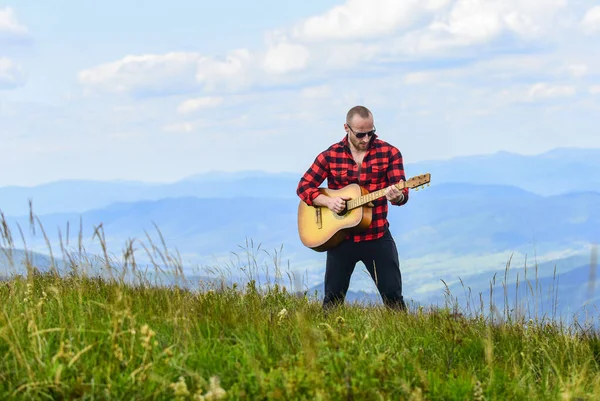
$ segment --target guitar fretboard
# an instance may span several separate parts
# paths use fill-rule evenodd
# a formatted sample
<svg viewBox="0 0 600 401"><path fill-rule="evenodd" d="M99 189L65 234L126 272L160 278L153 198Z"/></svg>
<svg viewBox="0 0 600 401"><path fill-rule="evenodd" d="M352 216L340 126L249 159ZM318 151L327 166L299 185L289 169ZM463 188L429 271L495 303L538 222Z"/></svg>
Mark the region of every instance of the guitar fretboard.
<svg viewBox="0 0 600 401"><path fill-rule="evenodd" d="M348 211L362 206L377 199L385 196L385 192L388 188L383 188L383 189L375 191L351 200L347 204ZM397 184L394 184L398 189L402 190L407 186L405 182L401 182Z"/></svg>

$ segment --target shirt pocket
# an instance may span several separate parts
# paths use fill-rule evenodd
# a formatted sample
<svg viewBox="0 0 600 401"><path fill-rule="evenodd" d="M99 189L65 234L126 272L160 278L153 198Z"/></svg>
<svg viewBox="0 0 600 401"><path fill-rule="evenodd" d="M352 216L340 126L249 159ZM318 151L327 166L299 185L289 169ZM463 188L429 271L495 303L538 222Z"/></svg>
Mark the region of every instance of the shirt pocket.
<svg viewBox="0 0 600 401"><path fill-rule="evenodd" d="M328 181L331 182L334 186L339 187L347 185L352 178L352 172L349 171L349 165L345 163L332 163L330 166L330 170L328 178Z"/></svg>
<svg viewBox="0 0 600 401"><path fill-rule="evenodd" d="M372 164L369 168L369 176L370 180L374 183L381 183L387 181L387 174L388 166L386 163L378 162Z"/></svg>

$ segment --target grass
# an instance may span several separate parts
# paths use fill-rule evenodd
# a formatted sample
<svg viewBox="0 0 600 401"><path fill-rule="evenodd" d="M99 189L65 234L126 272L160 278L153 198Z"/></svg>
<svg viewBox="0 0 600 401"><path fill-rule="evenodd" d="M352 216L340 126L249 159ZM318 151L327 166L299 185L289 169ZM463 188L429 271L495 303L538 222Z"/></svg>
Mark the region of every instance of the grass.
<svg viewBox="0 0 600 401"><path fill-rule="evenodd" d="M492 319L481 311L464 313L451 304L446 307L415 307L406 312L395 312L380 306L348 305L324 313L318 300L307 294L291 293L278 283L261 284L252 277L245 285L219 286L204 289L156 285L147 280L135 261L132 243L126 245L121 263L117 267L106 249L99 259L104 269L99 277L90 273L89 259L80 250L70 253L62 246L63 259L68 261L69 271L60 273L54 265L44 274L26 260L27 273L0 283L0 399L55 400L65 399L208 400L216 399L239 400L528 400L600 400L600 336L592 330L571 330L554 321L543 319ZM185 278L175 256L151 244L145 250L171 266L171 272L182 282ZM9 258L14 243L3 218L0 224L4 246L0 248ZM137 279L125 281L127 273ZM99 227L97 239L104 238Z"/></svg>

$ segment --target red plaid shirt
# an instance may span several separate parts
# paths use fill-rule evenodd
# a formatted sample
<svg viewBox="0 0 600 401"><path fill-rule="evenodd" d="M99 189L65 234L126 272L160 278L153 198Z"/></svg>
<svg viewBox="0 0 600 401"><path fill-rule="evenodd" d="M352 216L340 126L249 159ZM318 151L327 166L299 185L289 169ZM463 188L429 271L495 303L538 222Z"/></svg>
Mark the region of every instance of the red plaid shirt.
<svg viewBox="0 0 600 401"><path fill-rule="evenodd" d="M360 168L360 178L359 174L359 167L352 156L347 136L339 142L332 145L316 157L313 163L300 179L297 189L297 193L301 200L312 207L312 200L320 194L318 188L326 178L329 189L340 189L351 183L357 183L371 192L381 189L406 179L404 170L402 154L397 148L379 139L374 135L367 150ZM364 231L347 235L346 238L356 242L376 239L382 237L389 224L387 219L388 207L388 200L383 197L372 202L374 206L372 213L372 221L369 227ZM403 206L408 200L409 190L405 187L403 201L394 205Z"/></svg>

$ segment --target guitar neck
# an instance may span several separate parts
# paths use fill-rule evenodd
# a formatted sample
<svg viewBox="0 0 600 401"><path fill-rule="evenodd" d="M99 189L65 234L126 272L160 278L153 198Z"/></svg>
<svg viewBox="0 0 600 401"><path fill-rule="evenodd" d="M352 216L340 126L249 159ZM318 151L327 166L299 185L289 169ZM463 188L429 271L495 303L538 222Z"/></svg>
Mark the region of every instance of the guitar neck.
<svg viewBox="0 0 600 401"><path fill-rule="evenodd" d="M347 205L348 209L349 210L357 208L369 203L375 200L385 196L385 192L388 188L384 188L379 190L366 194L354 199L350 200ZM401 182L393 185L399 189L402 190L407 187L406 182Z"/></svg>

